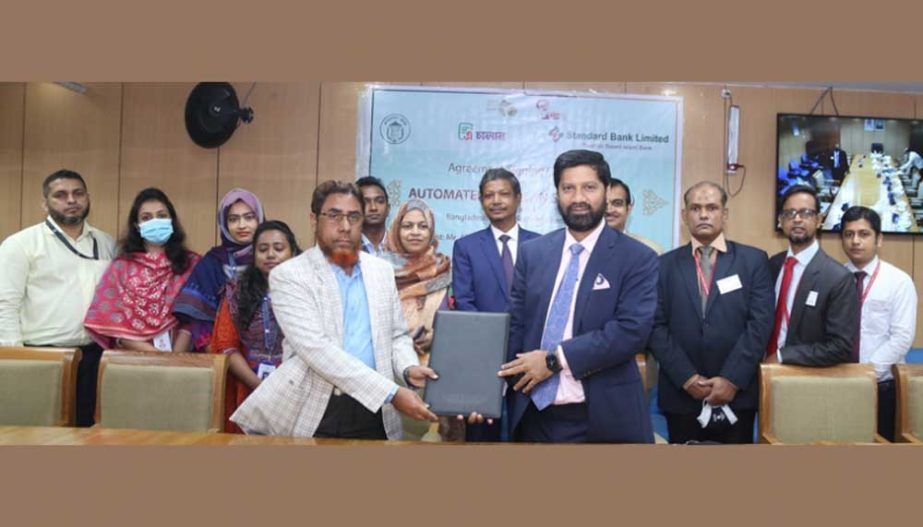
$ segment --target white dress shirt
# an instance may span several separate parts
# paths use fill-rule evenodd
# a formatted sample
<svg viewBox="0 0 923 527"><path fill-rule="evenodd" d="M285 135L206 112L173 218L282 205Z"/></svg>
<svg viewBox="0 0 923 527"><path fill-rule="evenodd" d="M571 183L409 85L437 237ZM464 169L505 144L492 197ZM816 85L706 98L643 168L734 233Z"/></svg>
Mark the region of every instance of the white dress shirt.
<svg viewBox="0 0 923 527"><path fill-rule="evenodd" d="M585 238L580 243L572 236L569 230L565 230L565 239L562 250L562 255L546 317L546 325L554 300L554 296L557 292L571 258L570 246L579 243L585 248L579 255L578 279L573 292L574 296L570 303L570 310L562 339L564 341L573 338L573 322L576 296L582 282L584 271L588 261L606 223L603 221ZM556 354L562 368L556 396L553 404L559 405L564 404L581 403L585 401L585 396L581 381L574 379L561 346L557 347Z"/></svg>
<svg viewBox="0 0 923 527"><path fill-rule="evenodd" d="M92 342L83 325L86 312L93 299L97 284L113 257L114 243L111 236L85 223L82 234L75 240L62 233L76 250L88 256L93 256L94 238L98 248L98 260L82 258L74 254L44 222L10 235L0 247L0 345L7 346L33 345L66 346L82 346Z"/></svg>
<svg viewBox="0 0 923 527"><path fill-rule="evenodd" d="M505 234L510 237L507 244L511 253L513 266L515 266L517 259L517 253L519 233L519 228L518 223L506 233L492 225L490 227L499 253L502 258L503 244L499 237Z"/></svg>
<svg viewBox="0 0 923 527"><path fill-rule="evenodd" d="M794 255L790 246L787 252L786 259L790 256L794 256L798 262L794 265L792 280L787 294L786 303L788 313L792 312L794 299L802 276L807 266L817 253L820 248L816 238L811 245L796 255ZM786 340L788 328L788 323L783 319L776 347L780 350L784 347ZM782 281L784 274L784 261L781 273L780 272L775 284L775 293L776 305L778 302ZM783 362L781 350L778 354L779 363Z"/></svg>
<svg viewBox="0 0 923 527"><path fill-rule="evenodd" d="M880 260L877 256L861 270L867 273L862 285L864 292L868 288L876 268L881 263L878 273L861 307L860 354L860 363L873 363L879 383L892 379L891 365L897 363L905 363L905 357L911 347L915 334L917 299L915 288L911 277L897 267ZM860 270L849 261L845 265L850 272L854 273Z"/></svg>

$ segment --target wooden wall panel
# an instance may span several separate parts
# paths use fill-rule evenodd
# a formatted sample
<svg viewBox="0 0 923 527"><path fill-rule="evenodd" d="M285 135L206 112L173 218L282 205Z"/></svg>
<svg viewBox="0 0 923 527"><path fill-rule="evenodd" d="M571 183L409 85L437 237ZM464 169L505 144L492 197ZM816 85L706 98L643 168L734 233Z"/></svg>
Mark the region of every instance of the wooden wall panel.
<svg viewBox="0 0 923 527"><path fill-rule="evenodd" d="M24 101L25 85L21 83L0 83L0 242L8 236L20 229L22 194L22 156L23 134Z"/></svg>
<svg viewBox="0 0 923 527"><path fill-rule="evenodd" d="M192 142L185 129L184 116L185 100L195 84L187 83L125 83L124 88L124 110L121 149L121 177L119 187L119 224L127 223L127 215L135 195L145 187L155 186L167 193L175 207L187 234L189 248L201 253L208 250L218 239L215 213L217 202L217 149L204 149Z"/></svg>
<svg viewBox="0 0 923 527"><path fill-rule="evenodd" d="M314 83L256 83L247 105L253 108L255 117L251 124L242 124L229 141L219 150L218 197L223 196L230 188L243 187L257 194L262 200L268 219L278 219L286 222L294 231L303 249L313 245L313 234L309 225L310 199L317 182L317 152L320 94L320 82ZM236 83L235 89L242 100L252 83Z"/></svg>
<svg viewBox="0 0 923 527"><path fill-rule="evenodd" d="M724 120L723 101L720 96L721 87L708 85L627 83L627 93L658 95L669 93L683 97L683 127L682 190L688 188L691 184L701 181L711 181L721 184L723 171L724 157L723 150ZM686 243L689 238L687 230L680 224L680 243Z"/></svg>
<svg viewBox="0 0 923 527"><path fill-rule="evenodd" d="M366 83L358 82L322 82L320 89L320 104L317 181L319 182L331 179L356 180L356 145L358 129L359 96L366 90Z"/></svg>
<svg viewBox="0 0 923 527"><path fill-rule="evenodd" d="M91 199L91 213L88 220L91 224L115 236L118 219L117 212L119 161L119 141L121 129L122 87L117 83L85 83L86 92L81 94L51 83L30 83L26 86L25 109L21 222L24 227L37 223L46 215L41 206L41 183L47 175L61 168L76 170L86 180Z"/></svg>

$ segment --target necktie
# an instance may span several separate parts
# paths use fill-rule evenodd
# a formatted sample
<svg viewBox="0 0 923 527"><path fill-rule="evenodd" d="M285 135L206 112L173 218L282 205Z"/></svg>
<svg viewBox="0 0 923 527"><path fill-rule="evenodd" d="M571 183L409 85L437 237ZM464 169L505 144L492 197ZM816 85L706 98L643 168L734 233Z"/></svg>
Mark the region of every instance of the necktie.
<svg viewBox="0 0 923 527"><path fill-rule="evenodd" d="M511 252L508 243L511 238L509 235L503 234L499 238L503 245L501 255L501 262L505 274L507 286L507 293L508 295L512 285L513 273L513 262Z"/></svg>
<svg viewBox="0 0 923 527"><path fill-rule="evenodd" d="M770 340L767 344L766 356L771 356L777 351L778 341L787 306L787 298L792 279L794 266L798 261L793 257L790 256L785 260L783 276L776 307L774 325Z"/></svg>
<svg viewBox="0 0 923 527"><path fill-rule="evenodd" d="M700 267L702 275L702 280L698 283L701 299L701 305L703 316L704 316L708 300L708 292L705 288L707 284L711 285L712 273L712 266L710 258L710 255L713 249L710 246L706 245L698 248L700 256Z"/></svg>
<svg viewBox="0 0 923 527"><path fill-rule="evenodd" d="M863 271L858 271L854 273L856 284L856 289L859 302L859 307L856 327L854 335L853 351L851 358L851 362L858 363L860 358L861 317L863 294L863 283L867 273Z"/></svg>
<svg viewBox="0 0 923 527"><path fill-rule="evenodd" d="M570 260L553 301L542 337L541 349L553 353L563 339L565 327L570 314L570 309L578 279L579 265L579 254L584 250L583 246L575 243L569 249L571 253ZM560 373L556 373L533 388L531 392L531 397L537 409L541 411L551 405L555 399L560 379Z"/></svg>

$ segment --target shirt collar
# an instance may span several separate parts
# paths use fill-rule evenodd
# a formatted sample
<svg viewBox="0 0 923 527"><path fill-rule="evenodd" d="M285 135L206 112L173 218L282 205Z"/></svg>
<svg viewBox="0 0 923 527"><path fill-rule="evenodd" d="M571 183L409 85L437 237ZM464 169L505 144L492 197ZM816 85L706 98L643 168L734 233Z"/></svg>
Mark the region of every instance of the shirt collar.
<svg viewBox="0 0 923 527"><path fill-rule="evenodd" d="M712 248L717 250L718 252L725 253L727 252L727 248L725 236L722 231L718 237L709 244ZM694 256L698 248L704 246L704 245L693 237L691 239L692 248L692 252Z"/></svg>
<svg viewBox="0 0 923 527"><path fill-rule="evenodd" d="M510 237L511 241L517 241L519 233L519 227L517 222L509 231L505 232L497 228L493 224L489 225L495 240L499 241L500 236L505 234Z"/></svg>
<svg viewBox="0 0 923 527"><path fill-rule="evenodd" d="M848 270L853 273L860 271L860 270L866 272L869 276L873 273L880 261L879 257L876 255L866 266L861 269L858 268L850 261L848 259L845 265Z"/></svg>
<svg viewBox="0 0 923 527"><path fill-rule="evenodd" d="M339 266L335 264L328 261L328 263L334 274L339 278L356 278L361 276L361 269L360 262L356 262L352 269L352 275L346 275L345 271Z"/></svg>
<svg viewBox="0 0 923 527"><path fill-rule="evenodd" d="M569 229L565 229L565 241L564 246L566 251L573 244L578 243L584 247L584 251L588 254L591 254L600 236L602 231L606 226L605 221L600 221L600 224L585 238L579 242L574 238Z"/></svg>
<svg viewBox="0 0 923 527"><path fill-rule="evenodd" d="M81 234L77 237L75 241L79 242L92 234L95 228L91 226L88 222L84 220L83 224L83 228ZM59 232L68 238L71 238L56 222L49 214L46 218L46 221L52 225L55 231ZM55 233L51 233L52 235Z"/></svg>
<svg viewBox="0 0 923 527"><path fill-rule="evenodd" d="M807 266L820 249L817 239L815 238L811 245L796 255L792 251L790 245L787 252L787 257L794 256L799 263L805 266Z"/></svg>

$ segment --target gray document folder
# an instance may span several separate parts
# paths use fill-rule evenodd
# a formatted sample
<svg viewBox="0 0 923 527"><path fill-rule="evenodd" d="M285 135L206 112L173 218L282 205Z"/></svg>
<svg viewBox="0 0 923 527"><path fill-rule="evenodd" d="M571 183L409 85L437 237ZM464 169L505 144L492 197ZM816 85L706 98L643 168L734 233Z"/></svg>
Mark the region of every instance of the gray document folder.
<svg viewBox="0 0 923 527"><path fill-rule="evenodd" d="M435 316L433 341L429 365L439 376L438 380L427 379L424 401L431 405L431 410L438 415L453 416L478 412L486 418L501 418L502 391L504 380L496 374L504 362L507 354L510 317L509 313L491 313L452 311L438 311Z"/></svg>

